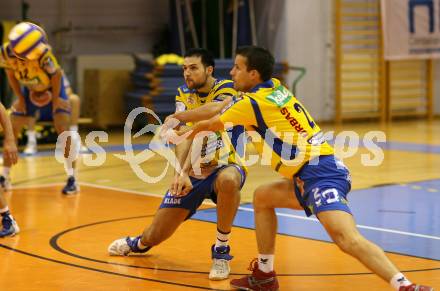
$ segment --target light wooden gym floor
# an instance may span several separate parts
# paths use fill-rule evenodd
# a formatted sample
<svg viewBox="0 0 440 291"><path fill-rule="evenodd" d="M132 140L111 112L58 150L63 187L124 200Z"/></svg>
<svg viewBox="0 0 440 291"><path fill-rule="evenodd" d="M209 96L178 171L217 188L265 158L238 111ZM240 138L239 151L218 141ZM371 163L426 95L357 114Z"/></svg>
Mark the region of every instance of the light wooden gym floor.
<svg viewBox="0 0 440 291"><path fill-rule="evenodd" d="M127 162L114 156L123 141L122 133L109 131L110 142L101 146L107 147L106 163L98 167L79 166L80 195L65 197L59 193L66 178L62 165L55 161L52 153L22 158L12 172L13 193L9 195L11 209L21 228L21 233L15 237L0 239L0 290L183 290L200 289L229 290L229 281L211 282L207 278L210 266L210 247L215 237L215 224L199 218L185 222L169 240L142 256L112 257L107 255L107 245L116 238L139 234L150 222L170 181L172 170L159 183L147 184L136 177ZM409 251L394 251L388 254L401 270L406 271L411 280L440 288L440 260L437 256L440 245L440 205L429 204L419 207L423 202L422 187L417 182L440 180L440 121L420 121L395 122L384 126L376 123L349 124L337 128L338 132L351 129L362 136L370 130L384 130L387 138L384 162L378 167L366 167L361 164L361 155L369 152L363 147L353 157L343 160L351 170L353 181L353 200L365 190L374 194L388 185L407 185L405 191L414 192L415 200L404 207L412 213L404 222L413 228L428 210L432 218L429 222L432 233L422 233L433 251L425 256L415 255L410 250L416 247L414 241L403 238L401 245ZM306 237L289 230L278 235L275 264L282 290L390 290L388 286L359 263L338 250L337 246L322 239ZM234 227L231 242L234 258L232 265L233 278L246 273L249 262L258 253L251 221L248 227L239 223ZM253 165L242 193L242 203L251 202L253 188L278 177L268 167ZM165 167L164 159L155 155L141 166L151 176L160 173ZM378 214L367 205L357 208L358 216ZM425 189L437 201L440 191L435 185ZM147 143L149 138L144 137L131 141L137 144ZM208 214L213 205L207 204L202 206ZM390 209L401 202L397 201L386 205ZM387 190L378 194L386 200ZM331 126L323 126L324 130L332 130Z"/></svg>

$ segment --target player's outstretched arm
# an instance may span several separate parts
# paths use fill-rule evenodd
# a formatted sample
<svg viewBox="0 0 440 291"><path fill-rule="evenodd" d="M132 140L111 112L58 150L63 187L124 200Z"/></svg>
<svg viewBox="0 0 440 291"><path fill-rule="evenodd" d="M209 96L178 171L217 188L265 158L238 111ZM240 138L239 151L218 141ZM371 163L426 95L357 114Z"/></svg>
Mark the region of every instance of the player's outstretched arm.
<svg viewBox="0 0 440 291"><path fill-rule="evenodd" d="M163 138L169 142L177 145L181 143L187 139L194 139L198 133L203 132L214 132L219 131L224 129L224 124L220 119L220 115L217 115L210 119L198 122L193 126L178 130L167 129L163 136Z"/></svg>
<svg viewBox="0 0 440 291"><path fill-rule="evenodd" d="M182 167L180 173L176 173L172 186L170 190L173 195L178 196L178 197L187 195L191 190L193 187L191 181L189 177L189 172L191 168L191 157L192 141L190 140L186 140L182 143L188 142L191 144L190 149L187 153L187 155Z"/></svg>
<svg viewBox="0 0 440 291"><path fill-rule="evenodd" d="M194 139L197 135L198 133L203 132L214 132L219 131L224 129L224 125L220 118L220 115L217 115L211 118L211 119L198 122L193 126L186 129L178 132L178 135L183 137L184 136L188 139Z"/></svg>
<svg viewBox="0 0 440 291"><path fill-rule="evenodd" d="M175 165L175 175L179 175L181 171L182 171L187 157L190 152L192 141L187 140L177 145L176 144L175 151L176 159L179 165Z"/></svg>
<svg viewBox="0 0 440 291"><path fill-rule="evenodd" d="M166 119L173 118L177 119L181 122L195 122L209 119L220 113L226 106L232 102L232 97L228 95L223 101L219 102L210 102L203 105L194 109L180 112L171 115Z"/></svg>
<svg viewBox="0 0 440 291"><path fill-rule="evenodd" d="M13 131L11 122L9 117L3 105L0 102L0 123L3 129L4 137L4 143L3 152L4 158L8 159L12 164L13 164L17 163L18 157L18 153L17 155L18 150L16 145Z"/></svg>

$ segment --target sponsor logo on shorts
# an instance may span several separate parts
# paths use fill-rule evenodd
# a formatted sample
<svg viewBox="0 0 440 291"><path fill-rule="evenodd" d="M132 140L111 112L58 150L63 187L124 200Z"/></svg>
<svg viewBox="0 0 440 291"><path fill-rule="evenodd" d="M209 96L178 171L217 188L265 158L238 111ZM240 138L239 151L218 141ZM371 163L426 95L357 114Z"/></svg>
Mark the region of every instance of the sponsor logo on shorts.
<svg viewBox="0 0 440 291"><path fill-rule="evenodd" d="M181 198L177 198L172 197L168 198L165 198L164 200L164 204L180 205L181 203Z"/></svg>

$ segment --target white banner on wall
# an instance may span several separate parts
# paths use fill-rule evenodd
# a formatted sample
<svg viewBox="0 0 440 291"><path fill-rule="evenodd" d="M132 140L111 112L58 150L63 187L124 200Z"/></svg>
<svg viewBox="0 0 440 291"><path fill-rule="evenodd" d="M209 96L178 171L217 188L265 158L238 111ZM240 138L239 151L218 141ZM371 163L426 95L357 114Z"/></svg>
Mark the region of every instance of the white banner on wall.
<svg viewBox="0 0 440 291"><path fill-rule="evenodd" d="M381 0L382 22L382 26L384 38L385 59L389 60L410 59L419 59L440 58L440 0Z"/></svg>

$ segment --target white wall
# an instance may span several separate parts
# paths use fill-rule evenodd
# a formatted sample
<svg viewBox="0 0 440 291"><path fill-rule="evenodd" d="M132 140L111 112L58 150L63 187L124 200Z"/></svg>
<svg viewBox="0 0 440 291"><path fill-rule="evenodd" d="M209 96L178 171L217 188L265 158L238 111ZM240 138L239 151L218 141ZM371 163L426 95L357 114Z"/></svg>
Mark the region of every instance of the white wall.
<svg viewBox="0 0 440 291"><path fill-rule="evenodd" d="M275 41L276 43L274 50L275 56L280 60L287 60L290 65L304 67L308 70L305 77L297 86L297 96L305 105L315 119L322 121L331 121L334 117L335 96L334 71L334 24L333 1L325 0L286 0L284 11ZM435 114L440 116L440 60L435 60L434 102ZM295 77L295 73L289 73L288 83L289 87Z"/></svg>
<svg viewBox="0 0 440 291"><path fill-rule="evenodd" d="M306 68L307 72L305 77L300 82L297 87L297 96L305 105L313 117L317 120L330 120L333 116L334 112L333 59L333 49L331 46L333 31L333 24L332 1L324 0L286 0L285 5L284 14L282 18L276 41L275 54L278 59L288 61L290 65L302 67ZM291 72L288 77L288 84L291 85L297 73Z"/></svg>

